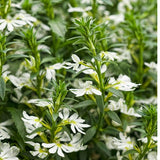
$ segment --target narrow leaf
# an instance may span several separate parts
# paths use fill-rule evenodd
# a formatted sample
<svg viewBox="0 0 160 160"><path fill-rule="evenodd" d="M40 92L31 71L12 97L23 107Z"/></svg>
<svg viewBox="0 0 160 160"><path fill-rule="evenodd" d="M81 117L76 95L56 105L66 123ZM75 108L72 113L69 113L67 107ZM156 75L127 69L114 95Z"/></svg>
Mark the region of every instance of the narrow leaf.
<svg viewBox="0 0 160 160"><path fill-rule="evenodd" d="M58 36L64 38L65 36L66 31L66 27L64 23L62 21L58 20L53 20L49 22L50 27L51 27L52 32L53 32Z"/></svg>
<svg viewBox="0 0 160 160"><path fill-rule="evenodd" d="M2 99L3 101L5 97L5 95L6 85L4 80L3 77L0 77L0 96Z"/></svg>
<svg viewBox="0 0 160 160"><path fill-rule="evenodd" d="M83 139L83 143L85 144L86 143L92 139L96 132L96 127L94 126L90 128L89 128L86 133Z"/></svg>
<svg viewBox="0 0 160 160"><path fill-rule="evenodd" d="M101 113L103 113L104 109L104 104L102 96L96 96L96 100L98 108L99 108Z"/></svg>
<svg viewBox="0 0 160 160"><path fill-rule="evenodd" d="M18 132L24 141L25 135L26 137L25 127L23 122L21 118L22 116L22 111L18 109L14 108L8 108L8 110L11 114L13 120L18 131Z"/></svg>
<svg viewBox="0 0 160 160"><path fill-rule="evenodd" d="M113 88L108 88L107 90L117 96L121 98L124 98L124 96L122 92Z"/></svg>
<svg viewBox="0 0 160 160"><path fill-rule="evenodd" d="M107 112L107 113L110 118L116 122L120 124L122 124L122 123L119 117L116 112L110 111Z"/></svg>
<svg viewBox="0 0 160 160"><path fill-rule="evenodd" d="M105 144L102 142L96 142L96 144L99 150L103 152L105 155L110 156L110 152L107 148Z"/></svg>
<svg viewBox="0 0 160 160"><path fill-rule="evenodd" d="M92 105L96 105L95 104L92 100L85 100L85 101L78 103L80 104L74 105L74 108L82 108L87 107Z"/></svg>

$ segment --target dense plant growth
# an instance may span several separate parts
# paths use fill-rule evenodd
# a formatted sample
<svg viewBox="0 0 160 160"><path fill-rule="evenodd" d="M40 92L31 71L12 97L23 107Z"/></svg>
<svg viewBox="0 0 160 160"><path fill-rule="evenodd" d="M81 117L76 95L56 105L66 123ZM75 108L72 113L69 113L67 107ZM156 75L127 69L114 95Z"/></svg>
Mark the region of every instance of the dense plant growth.
<svg viewBox="0 0 160 160"><path fill-rule="evenodd" d="M0 3L0 160L72 160L156 160L157 150L157 55L156 47L157 37L156 31L157 29L157 7L156 0L21 0L1 0Z"/></svg>

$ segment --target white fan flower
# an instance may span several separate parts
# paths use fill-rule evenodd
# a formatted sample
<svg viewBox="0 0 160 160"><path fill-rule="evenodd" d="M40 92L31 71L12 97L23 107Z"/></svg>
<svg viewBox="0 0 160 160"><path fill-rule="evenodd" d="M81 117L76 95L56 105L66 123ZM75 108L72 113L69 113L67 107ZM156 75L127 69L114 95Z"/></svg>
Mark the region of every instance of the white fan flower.
<svg viewBox="0 0 160 160"><path fill-rule="evenodd" d="M118 57L116 52L112 52L108 51L104 52L104 51L100 53L101 58L104 58L108 60L114 61L115 59L119 59L119 57Z"/></svg>
<svg viewBox="0 0 160 160"><path fill-rule="evenodd" d="M63 108L63 113L61 112L60 111L59 116L62 120L62 122L60 123L64 124L62 123L66 124L67 123L71 125L71 131L72 129L73 133L76 133L76 130L81 133L84 134L86 134L82 131L85 130L82 128L87 128L91 126L87 124L84 124L85 120L79 117L77 113L72 114L74 115L69 116L69 111L66 107L64 110Z"/></svg>
<svg viewBox="0 0 160 160"><path fill-rule="evenodd" d="M31 134L32 132L36 129L43 126L41 125L40 121L42 121L37 117L33 116L29 116L25 111L23 111L23 115L22 119L26 128L27 133L28 133L32 135L29 135L25 136L31 139L38 135L38 131L37 133Z"/></svg>
<svg viewBox="0 0 160 160"><path fill-rule="evenodd" d="M32 99L27 102L30 103L35 104L35 105L40 107L44 107L48 106L48 107L52 106L52 104L49 100L45 99Z"/></svg>
<svg viewBox="0 0 160 160"><path fill-rule="evenodd" d="M56 74L55 70L59 70L59 69L63 68L63 64L61 63L57 63L51 66L47 67L46 68L46 77L49 82L51 79L56 80Z"/></svg>
<svg viewBox="0 0 160 160"><path fill-rule="evenodd" d="M137 112L136 114L134 108L132 108L132 107L128 109L127 105L125 105L127 104L123 105L120 109L121 112L127 115L133 116L136 117L141 117L141 114L140 116Z"/></svg>
<svg viewBox="0 0 160 160"><path fill-rule="evenodd" d="M8 126L12 124L14 122L11 120L7 120L7 121L0 123L0 140L9 139L10 137L9 132L10 134L10 130L4 126Z"/></svg>
<svg viewBox="0 0 160 160"><path fill-rule="evenodd" d="M149 63L145 62L144 64L151 69L156 70L157 70L157 64L155 62L151 62Z"/></svg>
<svg viewBox="0 0 160 160"><path fill-rule="evenodd" d="M71 149L67 152L76 152L81 150L85 150L87 147L87 145L83 146L82 142L81 135L80 133L75 134L77 135L73 135L71 134L72 139L71 137L72 140L68 143L68 145L70 148Z"/></svg>
<svg viewBox="0 0 160 160"><path fill-rule="evenodd" d="M86 94L92 94L101 95L101 91L100 91L94 87L92 85L92 81L88 81L84 82L80 81L79 84L80 88L78 89L70 89L70 91L76 95L76 97L82 96Z"/></svg>
<svg viewBox="0 0 160 160"><path fill-rule="evenodd" d="M142 138L138 139L138 141L142 141L143 143L147 143L148 141L147 137ZM157 142L158 139L157 136L153 136L152 135L151 140Z"/></svg>
<svg viewBox="0 0 160 160"><path fill-rule="evenodd" d="M120 109L120 107L118 106L116 101L110 100L109 99L110 104L109 102L108 109L112 110L110 111L115 111Z"/></svg>
<svg viewBox="0 0 160 160"><path fill-rule="evenodd" d="M120 74L117 80L116 81L114 77L112 77L110 78L108 83L111 85L113 85L113 88L124 91L132 91L141 84L136 84L132 82L131 81L131 80L128 76Z"/></svg>
<svg viewBox="0 0 160 160"><path fill-rule="evenodd" d="M104 135L101 137L102 141L103 139L105 143L107 147L107 148L111 150L111 149L115 149L115 147L113 143L114 141L114 137Z"/></svg>
<svg viewBox="0 0 160 160"><path fill-rule="evenodd" d="M18 88L20 89L24 86L26 86L33 87L30 79L30 74L28 73L24 73L19 77L17 77L13 75L9 75L9 79L13 84L14 85Z"/></svg>
<svg viewBox="0 0 160 160"><path fill-rule="evenodd" d="M117 160L122 160L123 158L123 156L121 156L119 150L116 154L117 158Z"/></svg>
<svg viewBox="0 0 160 160"><path fill-rule="evenodd" d="M88 11L92 10L92 7L90 6L84 8L78 7L72 7L69 3L69 7L68 12L78 12L83 13L83 15L84 17L88 15L87 12Z"/></svg>
<svg viewBox="0 0 160 160"><path fill-rule="evenodd" d="M26 24L25 22L21 20L11 19L0 19L0 30L3 31L6 27L8 31L11 32L16 28L21 27Z"/></svg>
<svg viewBox="0 0 160 160"><path fill-rule="evenodd" d="M0 159L3 160L18 160L20 159L16 157L19 153L20 149L15 146L10 147L9 143L4 143L0 142Z"/></svg>
<svg viewBox="0 0 160 160"><path fill-rule="evenodd" d="M46 143L42 143L42 146L46 148L50 148L49 151L49 153L53 154L57 152L58 155L62 157L64 157L64 153L62 152L67 152L68 154L68 150L71 148L67 146L63 144L62 144L58 141L54 143L48 143L48 144Z"/></svg>
<svg viewBox="0 0 160 160"><path fill-rule="evenodd" d="M125 19L124 14L119 13L121 14L111 15L109 16L109 20L112 20L113 21L115 25L117 25L122 22L124 22L124 17ZM110 22L108 21L108 19L106 23Z"/></svg>
<svg viewBox="0 0 160 160"><path fill-rule="evenodd" d="M113 144L115 148L115 149L120 150L124 150L125 151L131 149L133 149L134 144L130 137L127 137L124 135L123 134L121 131L119 134L120 139L118 139L114 137L113 138Z"/></svg>
<svg viewBox="0 0 160 160"><path fill-rule="evenodd" d="M73 53L71 57L74 63L66 62L64 62L64 68L69 69L70 68L74 68L72 69L78 72L83 69L85 68L80 67L80 63L82 62L78 56L74 54Z"/></svg>
<svg viewBox="0 0 160 160"><path fill-rule="evenodd" d="M11 72L9 71L8 70L10 66L8 64L4 64L6 65L3 65L2 72L2 76L5 82L7 82L9 80L9 76L7 75Z"/></svg>
<svg viewBox="0 0 160 160"><path fill-rule="evenodd" d="M152 151L150 152L149 152L147 156L148 160L157 160L157 152L156 151Z"/></svg>
<svg viewBox="0 0 160 160"><path fill-rule="evenodd" d="M24 11L20 11L22 12L15 15L15 19L20 19L26 24L30 24L28 25L33 26L33 24L36 20L37 22L37 19L29 14L28 14L23 10Z"/></svg>
<svg viewBox="0 0 160 160"><path fill-rule="evenodd" d="M155 104L156 106L157 102L157 97L156 96L152 96L152 97L145 99L141 99L134 101L138 104Z"/></svg>
<svg viewBox="0 0 160 160"><path fill-rule="evenodd" d="M30 152L34 157L37 156L40 158L44 158L48 155L47 151L43 148L42 149L39 143L35 143L31 141L28 141L25 143L29 144L33 146L35 151L30 151Z"/></svg>

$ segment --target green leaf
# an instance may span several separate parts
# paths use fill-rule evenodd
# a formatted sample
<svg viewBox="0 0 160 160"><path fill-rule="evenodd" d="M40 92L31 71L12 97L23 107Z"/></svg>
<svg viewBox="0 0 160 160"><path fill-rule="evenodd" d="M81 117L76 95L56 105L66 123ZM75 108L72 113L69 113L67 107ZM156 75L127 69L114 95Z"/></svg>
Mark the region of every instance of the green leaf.
<svg viewBox="0 0 160 160"><path fill-rule="evenodd" d="M87 151L80 151L79 154L79 159L82 160L87 160Z"/></svg>
<svg viewBox="0 0 160 160"><path fill-rule="evenodd" d="M13 138L16 142L17 140L17 142L19 145L22 151L26 150L25 149L25 144L23 138L19 135L21 134L17 133L17 130L15 131L12 130Z"/></svg>
<svg viewBox="0 0 160 160"><path fill-rule="evenodd" d="M76 108L82 108L87 107L92 105L96 105L95 104L92 100L85 100L85 101L78 103L80 104L74 105L74 108L78 109Z"/></svg>
<svg viewBox="0 0 160 160"><path fill-rule="evenodd" d="M24 141L25 135L26 137L25 127L23 122L21 118L22 118L22 111L20 109L12 108L8 108L8 110L11 114L13 120L17 129L19 134L22 138Z"/></svg>
<svg viewBox="0 0 160 160"><path fill-rule="evenodd" d="M105 155L110 156L110 152L107 148L105 144L102 142L98 141L97 143L96 141L96 144L99 150L103 152Z"/></svg>
<svg viewBox="0 0 160 160"><path fill-rule="evenodd" d="M6 85L4 80L3 77L0 77L0 96L2 99L3 101L5 97Z"/></svg>
<svg viewBox="0 0 160 160"><path fill-rule="evenodd" d="M114 88L109 88L106 90L121 98L124 98L124 96L122 92L118 90L117 90Z"/></svg>
<svg viewBox="0 0 160 160"><path fill-rule="evenodd" d="M120 124L122 124L122 123L119 117L116 112L110 111L108 111L107 114L111 119Z"/></svg>
<svg viewBox="0 0 160 160"><path fill-rule="evenodd" d="M96 127L94 126L90 128L89 128L86 133L83 139L83 143L85 144L86 143L92 139L96 132Z"/></svg>
<svg viewBox="0 0 160 160"><path fill-rule="evenodd" d="M21 58L29 58L29 56L20 54L13 54L8 56L7 55L7 59L10 59L15 60Z"/></svg>
<svg viewBox="0 0 160 160"><path fill-rule="evenodd" d="M134 131L137 131L143 133L141 134L145 134L147 133L143 130L145 129L137 128L133 128Z"/></svg>
<svg viewBox="0 0 160 160"><path fill-rule="evenodd" d="M46 128L42 126L42 127L37 128L28 135L31 135L38 132L42 132L46 130Z"/></svg>
<svg viewBox="0 0 160 160"><path fill-rule="evenodd" d="M102 96L98 96L97 94L96 99L97 105L100 110L101 113L103 113L104 109L104 104Z"/></svg>
<svg viewBox="0 0 160 160"><path fill-rule="evenodd" d="M49 62L51 62L56 58L49 56L51 57L46 57L42 59L41 64Z"/></svg>
<svg viewBox="0 0 160 160"><path fill-rule="evenodd" d="M117 136L119 133L119 131L115 128L111 126L109 126L103 130L103 133L110 135Z"/></svg>
<svg viewBox="0 0 160 160"><path fill-rule="evenodd" d="M127 150L127 151L123 153L123 155L134 154L135 153L139 153L134 149L129 149L131 150Z"/></svg>
<svg viewBox="0 0 160 160"><path fill-rule="evenodd" d="M112 6L113 6L113 2L110 0L103 0L104 3L109 5Z"/></svg>
<svg viewBox="0 0 160 160"><path fill-rule="evenodd" d="M66 25L64 24L65 23L59 20L51 20L49 23L50 26L52 31L53 32L58 36L62 38L65 38L66 29Z"/></svg>

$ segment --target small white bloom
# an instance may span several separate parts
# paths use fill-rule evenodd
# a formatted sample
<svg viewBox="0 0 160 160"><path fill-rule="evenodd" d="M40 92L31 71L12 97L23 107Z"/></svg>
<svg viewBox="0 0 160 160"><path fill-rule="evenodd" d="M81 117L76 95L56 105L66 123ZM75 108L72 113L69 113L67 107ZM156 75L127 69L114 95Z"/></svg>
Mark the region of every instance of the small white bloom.
<svg viewBox="0 0 160 160"><path fill-rule="evenodd" d="M81 140L81 135L82 134L78 133L75 135L71 135L72 138L70 139L72 139L69 143L68 145L72 148L73 151L71 152L76 152L81 150L85 150L87 147L87 145L83 146L82 142L83 140L82 138Z"/></svg>
<svg viewBox="0 0 160 160"><path fill-rule="evenodd" d="M117 150L122 150L127 151L125 150L133 149L134 144L131 139L130 137L127 137L124 135L123 134L121 131L119 134L120 139L118 139L114 137L113 136L114 141L113 144Z"/></svg>
<svg viewBox="0 0 160 160"><path fill-rule="evenodd" d="M138 104L155 104L156 106L157 102L157 97L156 96L152 96L152 97L145 99L136 100L135 102Z"/></svg>
<svg viewBox="0 0 160 160"><path fill-rule="evenodd" d="M129 77L125 75L120 74L117 80L116 81L114 77L112 77L110 78L108 83L114 86L113 87L113 88L124 91L132 91L141 84L136 84L132 82L131 81Z"/></svg>
<svg viewBox="0 0 160 160"><path fill-rule="evenodd" d="M82 131L85 130L82 128L87 128L91 126L87 124L84 124L85 120L79 117L77 113L72 114L74 115L69 116L69 111L66 107L64 110L63 108L63 113L61 112L60 111L59 116L62 120L61 124L62 123L65 123L63 124L67 123L71 125L71 131L72 129L73 133L76 133L76 130L81 133L84 134L86 134Z"/></svg>
<svg viewBox="0 0 160 160"><path fill-rule="evenodd" d="M122 22L124 22L124 14L118 14L114 15L110 15L109 17L109 20L112 20L114 23L116 25ZM108 22L109 21L105 22L108 23Z"/></svg>
<svg viewBox="0 0 160 160"><path fill-rule="evenodd" d="M150 152L149 152L147 156L148 160L157 160L157 152L156 151L152 151Z"/></svg>
<svg viewBox="0 0 160 160"><path fill-rule="evenodd" d="M9 66L10 65L6 64L4 66L3 64L2 72L2 76L5 82L7 82L9 80L9 76L7 75L11 72L9 70L8 72Z"/></svg>
<svg viewBox="0 0 160 160"><path fill-rule="evenodd" d="M156 70L157 70L157 64L155 62L151 62L149 63L145 62L144 64L151 69Z"/></svg>
<svg viewBox="0 0 160 160"><path fill-rule="evenodd" d="M58 142L52 143L47 143L49 144L45 143L42 143L42 146L46 148L50 148L49 151L49 153L53 154L57 152L58 155L62 157L64 157L64 155L63 150L65 152L69 152L66 150L67 146L63 144L61 144L61 143L57 141ZM69 147L68 148L69 150Z"/></svg>
<svg viewBox="0 0 160 160"><path fill-rule="evenodd" d="M147 143L148 141L147 137L142 138L138 139L138 140L144 142L142 143ZM157 142L157 136L153 136L152 135L151 140Z"/></svg>
<svg viewBox="0 0 160 160"><path fill-rule="evenodd" d="M123 156L121 156L119 150L116 155L117 156L117 160L122 160Z"/></svg>
<svg viewBox="0 0 160 160"><path fill-rule="evenodd" d="M41 125L40 120L39 118L34 116L30 116L24 111L23 110L23 115L22 119L24 122L24 124L26 128L27 133L31 134L29 133L31 133L36 129L43 126ZM30 135L25 136L31 139L38 135L38 132Z"/></svg>
<svg viewBox="0 0 160 160"><path fill-rule="evenodd" d="M9 79L13 84L14 85L18 88L20 89L24 86L26 86L33 87L30 79L30 74L28 73L24 73L19 77L17 77L13 75L9 75Z"/></svg>
<svg viewBox="0 0 160 160"><path fill-rule="evenodd" d="M48 155L47 151L43 148L42 149L39 143L35 143L31 141L29 141L25 142L33 146L35 151L30 151L30 153L34 156L38 156L40 158L44 158Z"/></svg>
<svg viewBox="0 0 160 160"><path fill-rule="evenodd" d="M117 7L119 12L123 14L126 12L126 7L131 10L132 8L131 1L129 0L130 1L126 0L122 0L122 1L118 3L118 7Z"/></svg>
<svg viewBox="0 0 160 160"><path fill-rule="evenodd" d="M119 57L118 57L116 52L110 52L108 51L104 52L104 51L100 53L101 58L106 58L104 59L114 61L114 59L119 59Z"/></svg>
<svg viewBox="0 0 160 160"><path fill-rule="evenodd" d="M87 11L93 10L92 9L92 7L90 6L84 8L80 7L72 7L69 3L69 7L68 12L79 12L83 13L83 16L87 16Z"/></svg>
<svg viewBox="0 0 160 160"><path fill-rule="evenodd" d="M52 104L49 100L45 99L32 99L27 102L30 103L37 105L36 106L42 107L46 107L46 106L50 107Z"/></svg>
<svg viewBox="0 0 160 160"><path fill-rule="evenodd" d="M132 63L132 59L130 51L125 47L123 48L114 48L114 52L115 51L119 53L118 57L120 57L116 60L119 62L124 61L122 60L126 60L131 64Z"/></svg>
<svg viewBox="0 0 160 160"><path fill-rule="evenodd" d="M122 106L120 111L125 114L128 115L136 117L141 117L141 114L140 116L137 112L136 114L133 107L132 109L132 107L128 109L127 105L124 105Z"/></svg>
<svg viewBox="0 0 160 160"><path fill-rule="evenodd" d="M82 68L86 66L81 66L80 68L80 63L82 62L78 56L74 54L73 53L71 57L74 63L66 62L65 61L64 65L66 69L73 68L73 70L77 71L78 72L83 69L85 68Z"/></svg>
<svg viewBox="0 0 160 160"><path fill-rule="evenodd" d="M6 27L8 31L11 32L15 29L13 28L21 27L26 24L26 23L21 20L11 19L0 19L0 30L2 30L3 31Z"/></svg>
<svg viewBox="0 0 160 160"><path fill-rule="evenodd" d="M33 23L38 20L34 17L33 17L29 14L27 14L24 10L22 11L21 12L21 13L16 14L15 18L17 19L21 19L24 23L25 24L30 24L28 25L33 26Z"/></svg>
<svg viewBox="0 0 160 160"><path fill-rule="evenodd" d="M110 104L109 102L108 109L112 110L110 111L115 111L120 109L120 107L118 106L116 101L110 100L109 99Z"/></svg>
<svg viewBox="0 0 160 160"><path fill-rule="evenodd" d="M12 124L14 122L11 120L7 120L7 121L0 123L0 140L9 139L10 137L9 132L10 134L10 130L4 126L8 126Z"/></svg>
<svg viewBox="0 0 160 160"><path fill-rule="evenodd" d="M80 82L79 83L80 88L78 89L70 89L70 91L76 95L76 97L82 96L86 94L92 94L101 95L101 91L100 91L94 87L92 85L92 81L89 81L83 82L82 81Z"/></svg>
<svg viewBox="0 0 160 160"><path fill-rule="evenodd" d="M0 142L0 159L3 160L18 160L20 159L16 157L19 153L20 149L15 146L10 147L9 143L4 143Z"/></svg>
<svg viewBox="0 0 160 160"><path fill-rule="evenodd" d="M114 137L104 135L101 137L102 141L103 139L105 143L107 147L107 148L111 150L111 149L115 149L114 142Z"/></svg>
<svg viewBox="0 0 160 160"><path fill-rule="evenodd" d="M46 67L46 76L47 80L49 80L50 82L51 79L56 80L55 76L56 78L56 74L55 70L59 70L59 69L63 68L63 64L61 63L57 63L53 65L52 66Z"/></svg>

